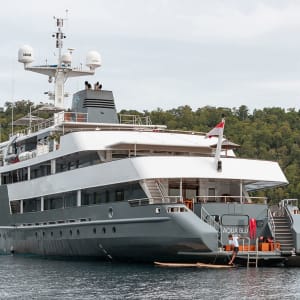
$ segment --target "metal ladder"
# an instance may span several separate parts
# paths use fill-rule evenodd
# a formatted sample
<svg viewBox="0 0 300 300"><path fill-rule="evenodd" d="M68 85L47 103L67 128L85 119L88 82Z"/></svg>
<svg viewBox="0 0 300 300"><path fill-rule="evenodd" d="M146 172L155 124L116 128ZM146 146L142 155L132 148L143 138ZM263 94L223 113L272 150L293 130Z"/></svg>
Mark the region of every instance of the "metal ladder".
<svg viewBox="0 0 300 300"><path fill-rule="evenodd" d="M245 238L248 239L248 245L249 249L248 247L247 260L247 267L248 269L251 264L253 264L254 265L255 263L255 268L259 267L258 266L258 238L256 239L255 248L255 252L254 256L251 250L250 252L250 238L248 237Z"/></svg>

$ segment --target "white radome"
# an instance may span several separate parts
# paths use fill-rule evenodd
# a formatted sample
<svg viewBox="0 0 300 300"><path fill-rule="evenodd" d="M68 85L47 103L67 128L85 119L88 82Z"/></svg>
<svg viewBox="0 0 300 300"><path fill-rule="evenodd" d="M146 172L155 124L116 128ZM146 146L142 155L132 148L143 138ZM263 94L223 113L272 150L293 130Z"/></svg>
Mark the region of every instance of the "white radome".
<svg viewBox="0 0 300 300"><path fill-rule="evenodd" d="M34 55L33 48L30 46L28 45L24 45L19 49L18 54L18 61L25 64L29 64L33 62L34 60Z"/></svg>
<svg viewBox="0 0 300 300"><path fill-rule="evenodd" d="M72 60L72 57L70 53L64 53L62 56L62 62L65 64L71 64Z"/></svg>
<svg viewBox="0 0 300 300"><path fill-rule="evenodd" d="M86 66L93 70L94 69L101 66L101 58L100 54L96 51L90 51L87 53L86 60Z"/></svg>

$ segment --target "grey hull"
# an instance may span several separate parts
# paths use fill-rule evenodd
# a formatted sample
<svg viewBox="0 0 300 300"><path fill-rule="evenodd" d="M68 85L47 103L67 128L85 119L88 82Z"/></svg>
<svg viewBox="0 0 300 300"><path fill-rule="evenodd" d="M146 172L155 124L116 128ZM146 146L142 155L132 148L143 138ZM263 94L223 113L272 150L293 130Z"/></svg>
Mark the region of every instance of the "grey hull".
<svg viewBox="0 0 300 300"><path fill-rule="evenodd" d="M20 215L15 217L14 221L16 225L9 228L1 227L0 249L2 253L31 254L50 256L64 256L95 257L100 259L117 260L131 260L152 262L156 260L170 260L174 261L187 260L192 261L199 260L199 254L184 256L181 252L211 253L217 250L217 233L215 229L205 223L191 211L173 214L167 213L167 205L130 207L128 203L124 202L117 205L109 204L103 204L92 207L83 207L45 212L44 215L35 213L30 216ZM49 224L44 225L41 221L46 216L51 220ZM109 217L107 213L111 208L114 212L113 217ZM155 212L156 207L160 207L160 213ZM71 216L77 218L69 223ZM60 220L64 224L53 220ZM35 217L34 223L31 216Z"/></svg>

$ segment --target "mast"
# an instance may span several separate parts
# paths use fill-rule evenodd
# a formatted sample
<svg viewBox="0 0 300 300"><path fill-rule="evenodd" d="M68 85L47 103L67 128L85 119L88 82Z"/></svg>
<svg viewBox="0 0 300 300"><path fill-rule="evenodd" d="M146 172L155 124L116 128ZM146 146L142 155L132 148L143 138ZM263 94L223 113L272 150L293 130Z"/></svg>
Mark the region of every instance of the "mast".
<svg viewBox="0 0 300 300"><path fill-rule="evenodd" d="M33 49L27 45L22 46L19 50L18 55L18 61L24 64L24 70L30 71L42 74L48 76L49 83L52 83L54 78L54 92L48 92L50 100L54 100L54 106L60 109L64 109L64 98L68 96L64 91L64 84L69 77L73 77L91 75L95 75L95 69L101 66L101 58L99 53L95 51L89 51L86 57L86 66L90 69L84 70L80 68L71 66L72 60L72 53L74 49L69 49L69 52L62 54L63 46L63 41L66 37L62 30L64 23L66 19L53 17L56 21L57 31L51 36L56 38L56 47L58 50L58 60L56 65L45 65L31 66L31 64L34 60Z"/></svg>
<svg viewBox="0 0 300 300"><path fill-rule="evenodd" d="M52 36L54 37L55 35L56 39L56 48L58 48L58 60L56 72L55 76L55 80L54 84L55 88L54 97L54 106L56 107L63 108L64 106L64 83L65 81L64 70L62 67L62 57L63 39L67 37L63 34L62 29L64 20L65 19L53 17L56 19L57 32Z"/></svg>

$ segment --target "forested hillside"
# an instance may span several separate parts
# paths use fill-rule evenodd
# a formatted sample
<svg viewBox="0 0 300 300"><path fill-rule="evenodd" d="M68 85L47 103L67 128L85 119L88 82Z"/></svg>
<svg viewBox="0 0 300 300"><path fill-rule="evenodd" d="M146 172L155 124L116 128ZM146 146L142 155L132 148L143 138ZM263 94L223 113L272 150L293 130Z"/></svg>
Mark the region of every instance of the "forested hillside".
<svg viewBox="0 0 300 300"><path fill-rule="evenodd" d="M285 173L290 183L287 187L279 188L274 191L268 191L267 195L272 202L276 202L280 199L287 198L300 198L300 112L293 109L286 110L277 107L260 109L256 109L252 112L249 112L248 108L243 105L238 108L219 108L207 106L198 109L194 111L188 105L168 110L163 110L159 108L152 111L143 111L143 112L123 110L119 113L126 114L137 114L143 116L150 116L153 124L158 124L167 125L169 129L177 129L207 132L215 126L221 119L223 113L226 119L225 129L224 133L226 138L242 146L236 152L239 157L264 159L278 161ZM0 112L0 136L2 141L6 140L11 131L12 109L12 103L6 102L4 112ZM29 113L30 107L33 112L37 107L32 102L23 100L14 103L14 120L15 120ZM39 113L39 117L49 117L45 113L43 114ZM264 195L266 191L257 193L260 195Z"/></svg>

